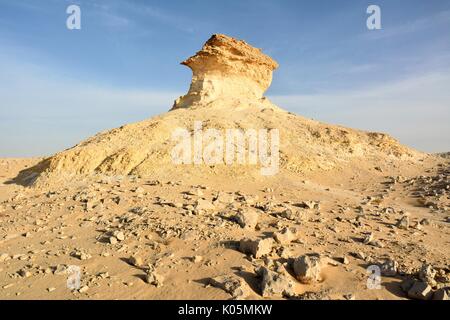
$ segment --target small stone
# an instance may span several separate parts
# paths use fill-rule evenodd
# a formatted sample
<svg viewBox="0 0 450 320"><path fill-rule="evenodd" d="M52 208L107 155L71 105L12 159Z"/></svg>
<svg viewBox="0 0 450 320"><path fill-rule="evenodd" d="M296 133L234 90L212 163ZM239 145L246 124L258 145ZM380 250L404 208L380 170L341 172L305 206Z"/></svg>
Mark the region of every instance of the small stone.
<svg viewBox="0 0 450 320"><path fill-rule="evenodd" d="M3 252L0 256L0 262L3 262L10 258L10 256L8 254L4 253Z"/></svg>
<svg viewBox="0 0 450 320"><path fill-rule="evenodd" d="M398 262L394 260L389 259L380 265L381 273L383 276L392 277L396 275L397 274L398 266Z"/></svg>
<svg viewBox="0 0 450 320"><path fill-rule="evenodd" d="M32 276L32 273L31 272L27 270L22 269L17 273L22 277L27 278Z"/></svg>
<svg viewBox="0 0 450 320"><path fill-rule="evenodd" d="M56 290L56 288L52 287L51 287L47 288L48 293L49 292L52 292Z"/></svg>
<svg viewBox="0 0 450 320"><path fill-rule="evenodd" d="M377 240L373 240L369 242L369 244L375 247L379 248L383 248L384 246L384 245L381 241Z"/></svg>
<svg viewBox="0 0 450 320"><path fill-rule="evenodd" d="M53 274L56 275L62 275L66 273L68 269L68 266L63 264L58 264L54 269Z"/></svg>
<svg viewBox="0 0 450 320"><path fill-rule="evenodd" d="M291 220L295 220L296 216L296 214L289 208L287 208L284 210L277 214L279 216L286 219Z"/></svg>
<svg viewBox="0 0 450 320"><path fill-rule="evenodd" d="M234 202L234 194L225 193L220 191L215 200L215 201L219 201L217 202L222 203L229 204Z"/></svg>
<svg viewBox="0 0 450 320"><path fill-rule="evenodd" d="M403 280L400 285L401 289L406 293L411 289L415 282L416 281L411 278L407 278Z"/></svg>
<svg viewBox="0 0 450 320"><path fill-rule="evenodd" d="M373 233L369 233L371 234L366 235L363 240L364 245L365 244L368 244L372 242L374 240L374 236Z"/></svg>
<svg viewBox="0 0 450 320"><path fill-rule="evenodd" d="M145 277L145 282L149 284L153 285L157 287L162 287L163 285L164 277L156 272L154 268L155 267L152 267L147 270L147 273Z"/></svg>
<svg viewBox="0 0 450 320"><path fill-rule="evenodd" d="M262 278L261 284L260 286L261 290L261 294L263 297L282 296L289 297L294 295L294 283L292 279L284 272L280 273L272 271L265 267L261 267L257 272Z"/></svg>
<svg viewBox="0 0 450 320"><path fill-rule="evenodd" d="M117 240L121 241L125 240L125 236L123 232L120 231L116 233L115 236L117 239Z"/></svg>
<svg viewBox="0 0 450 320"><path fill-rule="evenodd" d="M114 245L115 244L118 242L117 238L113 236L112 236L108 238L110 239L109 240L110 244Z"/></svg>
<svg viewBox="0 0 450 320"><path fill-rule="evenodd" d="M351 294L345 294L344 297L346 300L355 300L356 298L354 294L350 293Z"/></svg>
<svg viewBox="0 0 450 320"><path fill-rule="evenodd" d="M440 288L442 289L438 289L433 295L433 300L443 300L448 301L449 299L448 293L447 292L445 288Z"/></svg>
<svg viewBox="0 0 450 320"><path fill-rule="evenodd" d="M298 206L309 209L319 209L320 207L320 206L319 202L313 201L302 201Z"/></svg>
<svg viewBox="0 0 450 320"><path fill-rule="evenodd" d="M80 260L87 260L91 258L92 256L86 252L82 251L75 251L71 253L71 257L72 256L79 259Z"/></svg>
<svg viewBox="0 0 450 320"><path fill-rule="evenodd" d="M322 262L319 256L315 255L303 255L298 258L294 261L293 266L294 273L297 279L301 282L307 284L320 281L322 280L321 274L321 270Z"/></svg>
<svg viewBox="0 0 450 320"><path fill-rule="evenodd" d="M199 199L196 201L195 208L198 211L210 211L215 210L215 206L210 202L206 200L202 199Z"/></svg>
<svg viewBox="0 0 450 320"><path fill-rule="evenodd" d="M292 229L287 227L285 227L285 228L278 232L275 232L274 235L274 239L279 243L285 245L283 244L288 244L296 239L296 236L297 230L293 228Z"/></svg>
<svg viewBox="0 0 450 320"><path fill-rule="evenodd" d="M136 256L131 256L128 260L129 264L133 265L131 266L139 267L143 265L143 260L140 256L134 255Z"/></svg>
<svg viewBox="0 0 450 320"><path fill-rule="evenodd" d="M423 264L419 272L419 279L428 284L431 286L437 285L436 284L436 280L435 282L436 270L429 264Z"/></svg>
<svg viewBox="0 0 450 320"><path fill-rule="evenodd" d="M82 287L77 291L80 293L85 293L89 290L89 286L86 285Z"/></svg>
<svg viewBox="0 0 450 320"><path fill-rule="evenodd" d="M424 300L429 300L433 294L432 288L426 283L421 281L416 281L408 292L408 297L413 299Z"/></svg>
<svg viewBox="0 0 450 320"><path fill-rule="evenodd" d="M341 259L342 264L347 265L349 264L349 260L347 256L343 256Z"/></svg>
<svg viewBox="0 0 450 320"><path fill-rule="evenodd" d="M364 253L360 251L357 252L356 253L355 251L354 256L359 259L364 260L366 259L366 257Z"/></svg>
<svg viewBox="0 0 450 320"><path fill-rule="evenodd" d="M420 225L425 226L429 226L431 223L429 219L425 218L420 221Z"/></svg>
<svg viewBox="0 0 450 320"><path fill-rule="evenodd" d="M145 192L145 189L140 186L139 186L132 191L139 194L141 194Z"/></svg>
<svg viewBox="0 0 450 320"><path fill-rule="evenodd" d="M238 224L243 228L247 229L254 230L258 222L259 215L258 214L255 210L251 209L247 210L242 210L236 215L235 219Z"/></svg>
<svg viewBox="0 0 450 320"><path fill-rule="evenodd" d="M243 278L238 277L234 275L222 275L217 277L210 279L209 283L213 286L219 288L223 290L231 295L233 299L246 299L250 295L251 291L248 285Z"/></svg>
<svg viewBox="0 0 450 320"><path fill-rule="evenodd" d="M201 262L203 259L203 257L201 256L196 255L196 257L195 255L192 259L192 262L197 263Z"/></svg>
<svg viewBox="0 0 450 320"><path fill-rule="evenodd" d="M259 258L270 253L272 250L273 243L273 239L271 238L253 240L246 238L240 241L239 247L239 251L240 251L246 254L251 254L254 258Z"/></svg>
<svg viewBox="0 0 450 320"><path fill-rule="evenodd" d="M410 225L410 221L408 216L404 216L397 222L396 226L400 229L408 230L406 229L408 229Z"/></svg>

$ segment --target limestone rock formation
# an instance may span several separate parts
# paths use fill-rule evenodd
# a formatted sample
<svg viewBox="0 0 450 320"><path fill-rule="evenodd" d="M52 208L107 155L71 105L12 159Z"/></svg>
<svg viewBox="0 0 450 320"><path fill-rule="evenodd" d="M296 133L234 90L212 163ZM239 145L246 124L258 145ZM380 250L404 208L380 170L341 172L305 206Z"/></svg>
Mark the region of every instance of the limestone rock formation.
<svg viewBox="0 0 450 320"><path fill-rule="evenodd" d="M275 129L279 130L279 179L298 179L296 175L319 170L348 167L356 168L363 163L365 167L396 161L416 161L425 155L402 145L386 134L360 131L339 126L325 124L290 113L272 104L263 94L272 81L272 73L278 66L274 60L248 44L224 35L213 35L198 53L182 63L193 70L192 82L188 93L176 101L171 111L134 124L130 124L98 134L75 146L43 160L37 165L20 173L16 180L24 184L42 185L69 182L85 176L100 175L135 175L165 179L172 176L178 179L207 178L212 176L227 179L263 179L260 172L261 163L253 164L248 162L228 164L223 161L212 165L174 164L171 153L177 142L172 139L175 128L184 128L193 135L195 122L201 122L203 130L213 128L225 134L225 129ZM199 142L202 147L207 146L209 142L204 139ZM244 153L252 152L246 143Z"/></svg>
<svg viewBox="0 0 450 320"><path fill-rule="evenodd" d="M264 93L270 85L272 80L272 71L278 67L277 62L257 49L249 45L244 41L240 41L221 34L215 34L206 42L202 49L195 55L180 63L187 66L193 71L192 82L188 93L176 101L173 108L185 108L197 105L206 105L217 100L242 99L258 100L262 98Z"/></svg>

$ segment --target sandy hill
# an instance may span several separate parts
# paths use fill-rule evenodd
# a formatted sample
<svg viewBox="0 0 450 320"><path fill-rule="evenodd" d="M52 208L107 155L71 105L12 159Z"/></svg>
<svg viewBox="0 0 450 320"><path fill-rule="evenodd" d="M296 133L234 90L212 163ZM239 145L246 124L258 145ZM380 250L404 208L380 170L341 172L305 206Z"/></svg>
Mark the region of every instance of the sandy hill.
<svg viewBox="0 0 450 320"><path fill-rule="evenodd" d="M424 155L401 144L386 134L361 131L314 121L288 112L272 104L263 94L271 84L273 71L279 66L273 59L246 43L218 33L212 36L198 53L181 63L192 69L193 75L189 92L176 100L170 111L149 119L97 134L73 147L45 159L35 166L20 173L17 179L28 184L39 184L71 180L75 176L98 174L113 175L134 175L157 178L173 176L178 178L195 176L204 178L219 176L235 179L264 179L260 172L261 163L251 164L247 162L228 165L218 163L212 164L175 164L170 154L178 142L172 136L176 128L185 128L193 135L195 122L201 122L202 129L213 128L225 133L225 129L279 129L279 173L293 175L314 171L362 164L372 166L404 160L415 161ZM245 152L249 152L249 144L245 144ZM205 148L208 143L205 139L201 143Z"/></svg>

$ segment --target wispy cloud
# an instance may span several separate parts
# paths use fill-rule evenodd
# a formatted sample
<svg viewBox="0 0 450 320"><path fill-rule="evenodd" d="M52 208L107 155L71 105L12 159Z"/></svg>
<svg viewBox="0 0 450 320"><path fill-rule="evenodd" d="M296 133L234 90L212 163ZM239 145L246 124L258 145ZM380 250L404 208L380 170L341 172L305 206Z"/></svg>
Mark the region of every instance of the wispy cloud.
<svg viewBox="0 0 450 320"><path fill-rule="evenodd" d="M98 15L100 18L103 25L107 27L114 28L122 28L130 26L133 24L132 20L122 15L117 14L109 11L104 10L99 12Z"/></svg>
<svg viewBox="0 0 450 320"><path fill-rule="evenodd" d="M433 26L445 25L450 23L450 10L445 10L447 11L442 11L430 16L423 17L410 21L404 21L400 24L396 25L383 26L382 30L380 30L373 32L366 32L362 34L362 37L372 40L389 38L401 36L414 33L419 31L424 30Z"/></svg>
<svg viewBox="0 0 450 320"><path fill-rule="evenodd" d="M353 91L333 92L310 95L289 95L279 96L275 95L270 97L275 103L287 109L321 121L341 124L346 126L368 130L387 132L406 144L428 152L446 151L450 150L450 89L450 69L446 72L434 73L422 75L417 75L406 79Z"/></svg>
<svg viewBox="0 0 450 320"><path fill-rule="evenodd" d="M132 122L143 120L152 116L169 110L173 102L181 93L148 89L131 90L102 86L95 83L83 82L65 77L53 70L27 63L16 63L12 60L5 61L0 55L0 84L0 94L2 98L0 112L0 157L11 156L37 156L48 155L73 145L85 138L98 132Z"/></svg>
<svg viewBox="0 0 450 320"><path fill-rule="evenodd" d="M186 15L185 15L172 11L169 12L157 6L146 3L128 3L122 3L123 8L134 15L141 17L145 19L150 19L171 28L175 29L182 32L191 34L200 29L202 26L206 28L205 23L205 19L202 21L191 19Z"/></svg>

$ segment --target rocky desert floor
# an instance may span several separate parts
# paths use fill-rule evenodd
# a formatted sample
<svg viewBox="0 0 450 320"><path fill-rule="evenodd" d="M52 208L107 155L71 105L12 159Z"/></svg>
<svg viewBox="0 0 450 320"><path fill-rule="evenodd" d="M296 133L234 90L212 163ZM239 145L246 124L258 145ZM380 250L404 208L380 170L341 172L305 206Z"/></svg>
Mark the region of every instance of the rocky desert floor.
<svg viewBox="0 0 450 320"><path fill-rule="evenodd" d="M41 159L0 159L0 299L408 299L446 299L450 282L450 268L449 159L443 156L430 156L419 163L373 167L363 166L319 171L294 178L286 174L249 182L218 176L207 181L170 176L165 180L154 180L137 176L94 176L51 188L25 187L13 181L20 171L37 163ZM79 266L81 271L81 285L73 290L66 285L72 266ZM378 266L382 274L378 288L376 275L371 275L371 266Z"/></svg>

